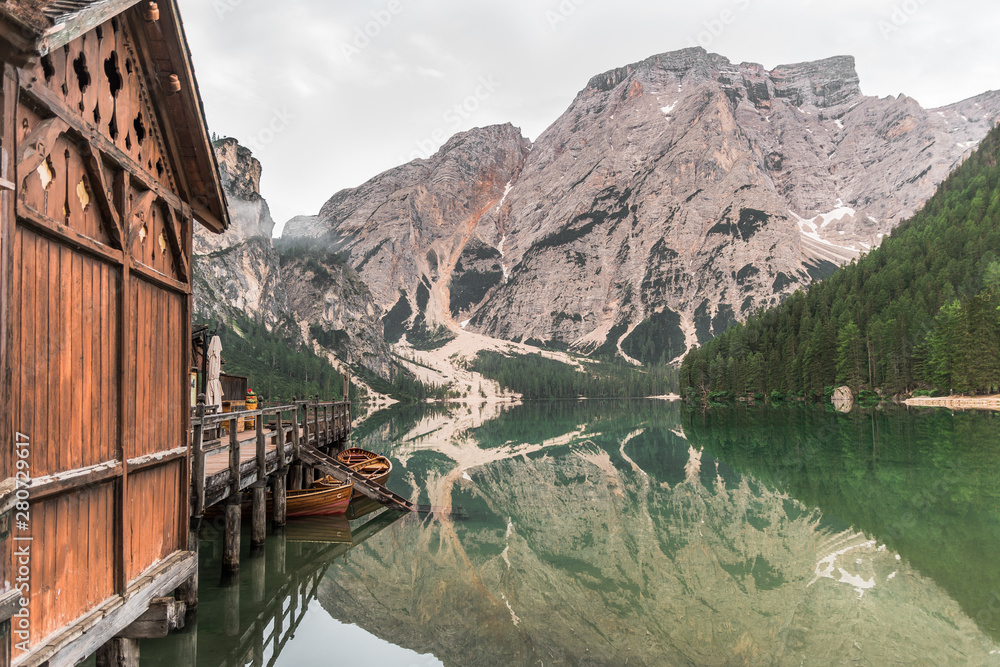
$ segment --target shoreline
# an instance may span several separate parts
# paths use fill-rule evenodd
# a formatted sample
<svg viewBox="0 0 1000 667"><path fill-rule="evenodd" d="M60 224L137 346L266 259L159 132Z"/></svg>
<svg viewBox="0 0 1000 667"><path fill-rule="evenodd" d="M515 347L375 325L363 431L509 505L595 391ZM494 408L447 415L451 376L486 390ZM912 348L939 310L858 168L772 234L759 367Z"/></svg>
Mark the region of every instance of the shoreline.
<svg viewBox="0 0 1000 667"><path fill-rule="evenodd" d="M1000 395L972 397L960 397L962 396L933 398L927 397L905 399L904 404L911 407L939 407L960 410L972 410L970 409L1000 411Z"/></svg>

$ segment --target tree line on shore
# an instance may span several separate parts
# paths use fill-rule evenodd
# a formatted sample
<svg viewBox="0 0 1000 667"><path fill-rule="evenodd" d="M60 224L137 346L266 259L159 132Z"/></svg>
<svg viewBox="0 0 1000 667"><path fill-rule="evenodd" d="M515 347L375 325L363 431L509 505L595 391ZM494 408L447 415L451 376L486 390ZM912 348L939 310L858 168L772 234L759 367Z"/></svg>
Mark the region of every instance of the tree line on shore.
<svg viewBox="0 0 1000 667"><path fill-rule="evenodd" d="M893 395L917 392L928 394L984 394L1000 389L1000 163L1000 131L997 127L984 140L977 151L947 178L932 198L912 219L903 222L878 248L804 291L799 290L778 306L752 316L745 324L735 324L726 333L685 355L680 374L682 391L690 397L726 394L740 398L747 395L821 397L837 385L847 385L856 393L867 389Z"/></svg>

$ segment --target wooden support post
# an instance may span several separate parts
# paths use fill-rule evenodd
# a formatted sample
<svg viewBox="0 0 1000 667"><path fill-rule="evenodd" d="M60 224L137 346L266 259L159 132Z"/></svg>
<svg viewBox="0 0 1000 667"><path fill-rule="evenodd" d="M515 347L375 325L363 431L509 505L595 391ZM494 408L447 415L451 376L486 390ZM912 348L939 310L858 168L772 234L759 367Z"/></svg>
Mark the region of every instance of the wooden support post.
<svg viewBox="0 0 1000 667"><path fill-rule="evenodd" d="M175 591L175 597L185 605L188 618L193 620L193 615L197 608L198 602L198 573L197 573ZM188 550L197 555L199 550L199 536L202 519L199 515L190 518L190 525L188 543Z"/></svg>
<svg viewBox="0 0 1000 667"><path fill-rule="evenodd" d="M318 397L313 407L314 425L314 430L316 442L315 441L315 446L318 447L322 446L321 439L321 433L319 419L319 412Z"/></svg>
<svg viewBox="0 0 1000 667"><path fill-rule="evenodd" d="M298 401L292 401L296 408L294 415L292 436L293 452L293 461L299 461L301 443L300 442L300 427L298 411L299 405Z"/></svg>
<svg viewBox="0 0 1000 667"><path fill-rule="evenodd" d="M266 491L267 483L266 479L260 480L252 485L252 516L251 539L251 548L254 550L262 549L266 541Z"/></svg>
<svg viewBox="0 0 1000 667"><path fill-rule="evenodd" d="M224 539L223 570L224 574L232 574L238 572L240 555L241 510L242 493L235 493L226 500L225 509L225 530Z"/></svg>
<svg viewBox="0 0 1000 667"><path fill-rule="evenodd" d="M287 503L286 486L289 467L282 467L276 472L272 478L272 485L273 489L272 494L273 501L272 506L272 528L277 529L284 528L287 522Z"/></svg>
<svg viewBox="0 0 1000 667"><path fill-rule="evenodd" d="M140 663L139 656L139 641L134 639L116 638L110 640L99 649L96 655L96 667L139 667Z"/></svg>
<svg viewBox="0 0 1000 667"><path fill-rule="evenodd" d="M147 611L117 636L118 638L135 639L160 639L166 637L170 632L185 627L186 604L169 596L152 600Z"/></svg>
<svg viewBox="0 0 1000 667"><path fill-rule="evenodd" d="M237 419L234 418L229 421L230 439L230 452L229 466L231 494L238 495L241 490L240 467L240 445L238 441L237 426Z"/></svg>
<svg viewBox="0 0 1000 667"><path fill-rule="evenodd" d="M199 394L197 399L196 420L193 424L192 433L192 464L191 472L194 489L194 503L193 514L202 515L205 508L205 457L203 449L204 435L204 419L206 411L206 394Z"/></svg>
<svg viewBox="0 0 1000 667"><path fill-rule="evenodd" d="M290 466L290 490L301 490L303 487L303 465L299 461Z"/></svg>
<svg viewBox="0 0 1000 667"><path fill-rule="evenodd" d="M332 434L331 429L329 409L330 409L328 405L323 405L324 442L323 445L325 447L330 445Z"/></svg>
<svg viewBox="0 0 1000 667"><path fill-rule="evenodd" d="M266 441L264 432L263 415L257 417L256 422L256 452L257 480L260 481L266 479ZM277 451L280 455L282 448L277 446Z"/></svg>
<svg viewBox="0 0 1000 667"><path fill-rule="evenodd" d="M315 470L310 466L305 466L303 473L303 488L307 489L311 488L314 482L314 476Z"/></svg>

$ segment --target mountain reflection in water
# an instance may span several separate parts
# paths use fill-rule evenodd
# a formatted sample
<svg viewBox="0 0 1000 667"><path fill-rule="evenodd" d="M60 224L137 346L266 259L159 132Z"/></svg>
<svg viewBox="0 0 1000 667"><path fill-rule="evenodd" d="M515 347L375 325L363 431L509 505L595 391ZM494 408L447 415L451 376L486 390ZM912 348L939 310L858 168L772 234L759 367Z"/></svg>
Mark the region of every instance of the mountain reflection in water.
<svg viewBox="0 0 1000 667"><path fill-rule="evenodd" d="M286 574L274 571L270 553L263 560L265 590L240 587L240 631L251 643L225 642L225 589L205 585L219 578L212 539L202 543L202 602L197 628L156 643L143 643L143 662L151 664L195 635L198 664L330 664L353 645L383 647L379 665L445 665L663 664L997 664L1000 660L1000 581L995 562L1000 539L1000 459L996 416L896 410L842 415L811 407L716 410L703 414L660 402L608 403L588 401L523 405L396 410L389 419L377 418L356 433L356 444L394 458L393 490L435 505L461 505L470 517L460 521L373 514L351 523L353 545L292 544L292 525L286 538ZM353 632L299 633L275 649L273 622L245 623L263 605L289 607L300 587L316 598L309 608Z"/></svg>

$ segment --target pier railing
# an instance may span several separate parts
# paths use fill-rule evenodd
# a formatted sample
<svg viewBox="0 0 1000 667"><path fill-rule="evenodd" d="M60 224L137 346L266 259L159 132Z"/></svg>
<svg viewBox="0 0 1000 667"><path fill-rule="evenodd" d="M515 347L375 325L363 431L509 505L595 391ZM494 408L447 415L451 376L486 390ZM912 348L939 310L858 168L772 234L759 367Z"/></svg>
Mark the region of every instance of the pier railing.
<svg viewBox="0 0 1000 667"><path fill-rule="evenodd" d="M301 447L324 448L346 438L351 430L350 402L295 401L291 404L263 407L257 410L209 414L201 394L192 422L191 478L192 482L192 514L199 517L206 508L263 480L275 472L301 460ZM223 453L227 454L228 465L221 469L216 465L209 470L208 459L218 460ZM252 430L240 431L240 424L252 424ZM251 447L254 455L250 458L245 455Z"/></svg>

